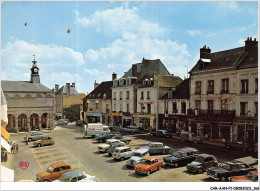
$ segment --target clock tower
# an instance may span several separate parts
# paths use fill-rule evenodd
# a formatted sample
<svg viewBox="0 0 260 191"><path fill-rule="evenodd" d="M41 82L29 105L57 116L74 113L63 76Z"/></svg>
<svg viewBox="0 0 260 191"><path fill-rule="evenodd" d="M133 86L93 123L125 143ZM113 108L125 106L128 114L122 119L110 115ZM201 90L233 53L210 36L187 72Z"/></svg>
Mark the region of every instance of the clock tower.
<svg viewBox="0 0 260 191"><path fill-rule="evenodd" d="M33 83L40 83L39 69L37 65L37 61L35 59L35 55L32 56L34 56L34 60L32 61L33 65L31 69L31 78L30 82Z"/></svg>

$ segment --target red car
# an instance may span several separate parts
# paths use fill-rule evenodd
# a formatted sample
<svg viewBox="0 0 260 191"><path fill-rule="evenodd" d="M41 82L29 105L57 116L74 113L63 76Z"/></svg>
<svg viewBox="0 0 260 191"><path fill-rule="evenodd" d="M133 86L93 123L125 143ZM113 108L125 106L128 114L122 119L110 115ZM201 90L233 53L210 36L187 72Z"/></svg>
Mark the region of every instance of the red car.
<svg viewBox="0 0 260 191"><path fill-rule="evenodd" d="M250 171L247 175L243 176L234 176L229 178L230 181L233 182L258 182L258 171Z"/></svg>
<svg viewBox="0 0 260 191"><path fill-rule="evenodd" d="M146 174L148 177L150 174L150 173L155 171L160 170L163 165L163 162L158 160L158 159L152 156L148 156L150 157L145 157L141 162L134 167L136 173L141 174Z"/></svg>

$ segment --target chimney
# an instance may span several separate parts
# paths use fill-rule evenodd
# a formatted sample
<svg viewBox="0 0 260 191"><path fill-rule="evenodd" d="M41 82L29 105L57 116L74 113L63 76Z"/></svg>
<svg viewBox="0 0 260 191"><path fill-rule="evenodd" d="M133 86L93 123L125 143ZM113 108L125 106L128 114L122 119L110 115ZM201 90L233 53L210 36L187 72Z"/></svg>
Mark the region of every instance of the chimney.
<svg viewBox="0 0 260 191"><path fill-rule="evenodd" d="M94 86L94 90L97 86L98 88L99 83L95 82L97 81L95 80Z"/></svg>
<svg viewBox="0 0 260 191"><path fill-rule="evenodd" d="M117 79L117 74L114 72L113 71L112 77L112 81L116 79Z"/></svg>
<svg viewBox="0 0 260 191"><path fill-rule="evenodd" d="M132 76L135 77L137 76L137 64L133 64L132 67Z"/></svg>
<svg viewBox="0 0 260 191"><path fill-rule="evenodd" d="M204 47L200 49L200 58L206 58L207 54L210 54L211 53L211 49L208 47L205 46L207 45L203 46Z"/></svg>
<svg viewBox="0 0 260 191"><path fill-rule="evenodd" d="M55 84L55 91L56 93L59 89L59 85L57 84Z"/></svg>
<svg viewBox="0 0 260 191"><path fill-rule="evenodd" d="M72 86L75 90L75 82L74 83L73 81Z"/></svg>
<svg viewBox="0 0 260 191"><path fill-rule="evenodd" d="M66 83L66 92L69 96L70 92L70 83Z"/></svg>
<svg viewBox="0 0 260 191"><path fill-rule="evenodd" d="M249 52L249 51L253 50L253 49L258 47L258 40L257 42L255 37L253 41L252 37L248 37L246 41L245 42L245 52Z"/></svg>

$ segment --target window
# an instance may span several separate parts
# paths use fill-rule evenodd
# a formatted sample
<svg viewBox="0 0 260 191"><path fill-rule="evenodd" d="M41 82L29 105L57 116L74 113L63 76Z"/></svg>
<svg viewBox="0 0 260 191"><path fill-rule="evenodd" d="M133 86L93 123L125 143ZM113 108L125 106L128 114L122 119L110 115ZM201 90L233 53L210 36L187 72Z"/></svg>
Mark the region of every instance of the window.
<svg viewBox="0 0 260 191"><path fill-rule="evenodd" d="M147 104L147 113L151 113L151 104Z"/></svg>
<svg viewBox="0 0 260 191"><path fill-rule="evenodd" d="M200 109L201 107L201 100L195 100L195 109Z"/></svg>
<svg viewBox="0 0 260 191"><path fill-rule="evenodd" d="M100 104L96 103L96 109L99 109L99 105Z"/></svg>
<svg viewBox="0 0 260 191"><path fill-rule="evenodd" d="M208 100L208 110L211 110L212 112L213 108L213 100Z"/></svg>
<svg viewBox="0 0 260 191"><path fill-rule="evenodd" d="M247 79L243 80L241 80L241 94L248 94L248 88L249 80Z"/></svg>
<svg viewBox="0 0 260 191"><path fill-rule="evenodd" d="M214 94L214 80L209 80L208 83L208 89L207 94Z"/></svg>
<svg viewBox="0 0 260 191"><path fill-rule="evenodd" d="M181 111L184 115L186 112L186 103L181 103Z"/></svg>
<svg viewBox="0 0 260 191"><path fill-rule="evenodd" d="M129 104L126 104L127 112L129 112Z"/></svg>
<svg viewBox="0 0 260 191"><path fill-rule="evenodd" d="M255 116L258 116L258 102L255 102Z"/></svg>
<svg viewBox="0 0 260 191"><path fill-rule="evenodd" d="M120 95L120 100L122 100L122 98L123 92L121 90Z"/></svg>
<svg viewBox="0 0 260 191"><path fill-rule="evenodd" d="M126 99L129 100L129 91L127 91L126 94Z"/></svg>
<svg viewBox="0 0 260 191"><path fill-rule="evenodd" d="M201 81L197 81L196 84L195 94L201 94Z"/></svg>
<svg viewBox="0 0 260 191"><path fill-rule="evenodd" d="M246 116L248 112L248 102L240 102L240 116Z"/></svg>
<svg viewBox="0 0 260 191"><path fill-rule="evenodd" d="M141 98L139 99L144 99L144 92L141 92Z"/></svg>
<svg viewBox="0 0 260 191"><path fill-rule="evenodd" d="M228 110L228 100L227 99L223 99L222 101L221 99L221 110Z"/></svg>
<svg viewBox="0 0 260 191"><path fill-rule="evenodd" d="M122 104L120 104L120 111L124 110L122 108Z"/></svg>
<svg viewBox="0 0 260 191"><path fill-rule="evenodd" d="M139 105L141 106L141 111L143 114L144 110L144 104Z"/></svg>
<svg viewBox="0 0 260 191"><path fill-rule="evenodd" d="M222 86L221 93L228 93L229 91L229 79L222 79Z"/></svg>
<svg viewBox="0 0 260 191"><path fill-rule="evenodd" d="M147 99L150 99L150 91L147 91Z"/></svg>
<svg viewBox="0 0 260 191"><path fill-rule="evenodd" d="M114 104L114 111L116 111L116 104Z"/></svg>
<svg viewBox="0 0 260 191"><path fill-rule="evenodd" d="M114 92L114 100L116 100L116 92Z"/></svg>
<svg viewBox="0 0 260 191"><path fill-rule="evenodd" d="M106 104L106 109L109 109L109 104Z"/></svg>
<svg viewBox="0 0 260 191"><path fill-rule="evenodd" d="M255 93L258 93L258 78L255 78Z"/></svg>
<svg viewBox="0 0 260 191"><path fill-rule="evenodd" d="M177 106L176 102L173 102L173 106L172 110L173 108L173 113L177 113Z"/></svg>

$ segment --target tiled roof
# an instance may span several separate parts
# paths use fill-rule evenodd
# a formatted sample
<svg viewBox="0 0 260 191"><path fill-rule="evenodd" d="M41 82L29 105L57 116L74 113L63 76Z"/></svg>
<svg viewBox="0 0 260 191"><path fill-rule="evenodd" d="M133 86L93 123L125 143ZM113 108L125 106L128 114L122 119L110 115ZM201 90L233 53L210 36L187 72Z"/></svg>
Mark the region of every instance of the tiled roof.
<svg viewBox="0 0 260 191"><path fill-rule="evenodd" d="M189 99L189 78L184 80L176 87L176 90L172 92L172 98L169 99ZM168 91L167 93L163 95L160 99L168 99Z"/></svg>
<svg viewBox="0 0 260 191"><path fill-rule="evenodd" d="M84 98L84 100L87 99L103 99L104 94L106 94L106 99L112 99L112 91L111 86L112 88L113 82L111 81L105 81L100 84L91 92Z"/></svg>
<svg viewBox="0 0 260 191"><path fill-rule="evenodd" d="M154 73L160 74L163 75L170 75L169 71L167 69L162 62L158 59L153 60L143 59L141 63L137 63L137 79L136 84L142 84L144 78L149 78L153 77ZM132 77L132 66L125 74L122 78Z"/></svg>
<svg viewBox="0 0 260 191"><path fill-rule="evenodd" d="M238 47L240 48L236 48L218 52L212 53L208 53L203 59L199 59L199 60L195 66L194 66L190 72L190 73L195 72L206 70L210 70L217 69L233 67L238 69L247 68L257 67L258 65L258 48L255 48L248 52L245 52L245 47ZM209 64L208 59L210 59L210 63ZM204 63L204 67L203 69L203 65Z"/></svg>
<svg viewBox="0 0 260 191"><path fill-rule="evenodd" d="M1 83L2 89L5 93L6 91L17 92L49 92L52 90L39 83L32 83L28 81L10 81L2 80Z"/></svg>
<svg viewBox="0 0 260 191"><path fill-rule="evenodd" d="M179 76L165 75L159 75L159 87L175 87L183 81Z"/></svg>

